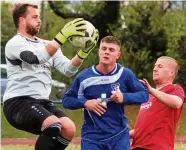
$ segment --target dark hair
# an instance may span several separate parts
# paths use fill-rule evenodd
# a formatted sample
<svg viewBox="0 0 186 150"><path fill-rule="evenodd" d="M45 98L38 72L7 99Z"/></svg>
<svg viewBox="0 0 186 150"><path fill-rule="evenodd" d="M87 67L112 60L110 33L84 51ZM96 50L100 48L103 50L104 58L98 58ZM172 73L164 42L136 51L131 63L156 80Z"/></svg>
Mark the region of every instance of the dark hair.
<svg viewBox="0 0 186 150"><path fill-rule="evenodd" d="M25 4L21 3L17 3L19 4L15 4L12 14L14 23L16 28L18 28L19 22L19 17L25 17L27 14L27 8L29 7L33 7L38 9L38 6L33 4L23 3Z"/></svg>
<svg viewBox="0 0 186 150"><path fill-rule="evenodd" d="M112 43L116 43L117 45L121 47L121 43L120 42L116 37L112 36L108 36L104 37L101 41L101 42Z"/></svg>

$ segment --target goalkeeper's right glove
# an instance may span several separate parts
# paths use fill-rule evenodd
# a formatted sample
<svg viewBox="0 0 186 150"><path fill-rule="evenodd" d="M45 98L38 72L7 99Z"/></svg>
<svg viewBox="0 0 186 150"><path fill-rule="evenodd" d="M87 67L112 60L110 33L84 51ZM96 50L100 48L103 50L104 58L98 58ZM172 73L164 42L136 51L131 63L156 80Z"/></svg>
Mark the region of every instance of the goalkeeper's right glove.
<svg viewBox="0 0 186 150"><path fill-rule="evenodd" d="M84 19L82 18L76 18L78 19L74 19L74 20L67 23L63 28L56 36L56 37L53 39L61 45L64 44L69 37L75 35L81 36L85 36L84 30L86 30L87 26L86 28L86 23Z"/></svg>
<svg viewBox="0 0 186 150"><path fill-rule="evenodd" d="M89 46L79 50L77 53L77 55L78 55L80 59L85 59L90 53L94 48L96 45L98 41L99 37L99 32L96 28L96 37L92 44Z"/></svg>

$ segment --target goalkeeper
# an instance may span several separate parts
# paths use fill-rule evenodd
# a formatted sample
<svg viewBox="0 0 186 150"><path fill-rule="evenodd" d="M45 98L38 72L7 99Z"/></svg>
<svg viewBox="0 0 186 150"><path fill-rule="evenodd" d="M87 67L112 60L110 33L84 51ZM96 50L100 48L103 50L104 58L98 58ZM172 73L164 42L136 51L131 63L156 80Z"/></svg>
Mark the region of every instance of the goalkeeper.
<svg viewBox="0 0 186 150"><path fill-rule="evenodd" d="M75 109L84 108L84 120L82 128L82 133L81 150L130 150L129 131L127 125L127 119L124 115L124 104L137 103L142 103L148 100L148 91L139 81L131 70L125 67L118 63L116 63L120 56L120 41L112 36L107 36L102 39L100 44L99 51L99 63L96 65L94 65L78 74L72 85L69 90L65 94L62 103L65 108L71 109Z"/></svg>
<svg viewBox="0 0 186 150"><path fill-rule="evenodd" d="M8 83L6 91L3 99L4 103L3 111L8 122L15 128L39 135L35 146L35 150L62 150L66 148L74 136L76 129L74 123L68 118L66 114L56 107L49 99L49 95L51 91L51 69L53 66L60 72L69 77L75 74L78 70L81 64L96 44L96 40L91 46L81 50L70 60L61 53L60 46L64 44L69 37L74 35L85 36L84 30L86 29L85 22L82 18L76 19L66 24L51 42L45 41L37 37L36 36L40 29L41 22L38 7L37 5L27 4L16 4L13 13L13 20L18 32L13 38L8 41L5 48L5 52L7 65Z"/></svg>

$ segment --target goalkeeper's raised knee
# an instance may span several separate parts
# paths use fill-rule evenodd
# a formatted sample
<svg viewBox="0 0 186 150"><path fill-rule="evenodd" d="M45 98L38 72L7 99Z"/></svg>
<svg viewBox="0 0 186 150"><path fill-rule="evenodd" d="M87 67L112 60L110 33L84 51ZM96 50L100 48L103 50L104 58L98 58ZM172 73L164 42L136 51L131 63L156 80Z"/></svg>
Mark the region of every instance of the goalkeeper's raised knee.
<svg viewBox="0 0 186 150"><path fill-rule="evenodd" d="M49 125L42 129L42 133L41 134L38 138L35 145L35 150L53 150L54 148L55 143L56 139L56 137L60 135L61 129L61 124L59 123L54 123L50 125Z"/></svg>

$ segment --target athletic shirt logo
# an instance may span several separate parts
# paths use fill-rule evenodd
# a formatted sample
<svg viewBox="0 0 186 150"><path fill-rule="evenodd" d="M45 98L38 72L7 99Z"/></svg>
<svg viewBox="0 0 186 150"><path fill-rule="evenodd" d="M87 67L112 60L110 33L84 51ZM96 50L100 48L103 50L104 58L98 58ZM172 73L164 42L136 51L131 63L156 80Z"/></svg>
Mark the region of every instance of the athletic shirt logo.
<svg viewBox="0 0 186 150"><path fill-rule="evenodd" d="M152 105L152 104L151 100L150 102L148 102L141 104L140 111L143 110L149 109Z"/></svg>
<svg viewBox="0 0 186 150"><path fill-rule="evenodd" d="M112 91L119 91L120 89L120 84L118 83L114 83L116 84L111 84L111 87Z"/></svg>

